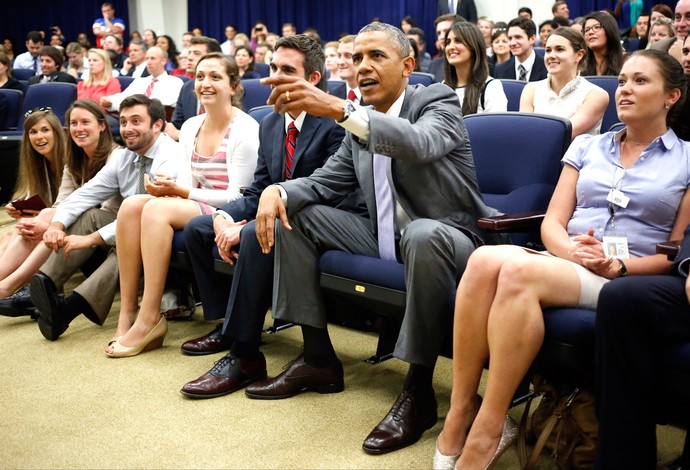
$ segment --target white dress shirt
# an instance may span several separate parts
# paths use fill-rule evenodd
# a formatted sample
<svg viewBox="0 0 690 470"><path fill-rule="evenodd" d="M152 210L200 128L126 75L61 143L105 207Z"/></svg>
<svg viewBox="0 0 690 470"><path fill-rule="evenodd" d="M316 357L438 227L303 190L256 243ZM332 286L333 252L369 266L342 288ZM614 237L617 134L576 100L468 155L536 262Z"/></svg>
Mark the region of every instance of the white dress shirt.
<svg viewBox="0 0 690 470"><path fill-rule="evenodd" d="M176 106L180 91L184 82L178 77L171 76L164 72L160 76L156 77L157 81L154 86L150 97L158 99L165 106ZM135 79L126 89L119 93L107 97L113 104L107 109L114 112L119 111L120 104L126 98L135 94L145 94L146 91L154 77L150 75L149 76Z"/></svg>
<svg viewBox="0 0 690 470"><path fill-rule="evenodd" d="M119 193L124 198L137 194L139 175L138 163L141 158L148 158L152 160L148 173L154 175L158 173L170 175L176 175L183 172L186 161L184 147L162 132L144 157L142 157L130 150L123 150L118 157L109 159L105 166L90 180L71 194L57 206L52 222L61 222L67 229L80 216L87 210L101 204ZM97 230L107 245L114 245L116 237L116 221Z"/></svg>

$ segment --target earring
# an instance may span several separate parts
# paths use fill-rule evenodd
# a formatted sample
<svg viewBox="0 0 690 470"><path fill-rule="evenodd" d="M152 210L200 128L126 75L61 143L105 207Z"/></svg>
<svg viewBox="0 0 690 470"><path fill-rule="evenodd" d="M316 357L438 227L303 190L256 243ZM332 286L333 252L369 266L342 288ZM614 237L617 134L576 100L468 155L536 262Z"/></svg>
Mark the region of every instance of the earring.
<svg viewBox="0 0 690 470"><path fill-rule="evenodd" d="M669 102L666 102L665 104L665 108L668 109L670 109L670 105L671 106Z"/></svg>

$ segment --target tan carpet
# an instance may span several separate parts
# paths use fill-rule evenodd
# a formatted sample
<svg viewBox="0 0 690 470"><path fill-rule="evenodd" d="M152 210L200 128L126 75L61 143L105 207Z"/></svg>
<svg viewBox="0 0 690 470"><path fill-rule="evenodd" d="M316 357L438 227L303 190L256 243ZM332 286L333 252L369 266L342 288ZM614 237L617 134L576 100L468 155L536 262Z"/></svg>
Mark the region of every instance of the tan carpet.
<svg viewBox="0 0 690 470"><path fill-rule="evenodd" d="M179 393L180 386L206 372L221 355L196 357L183 356L178 349L184 340L209 332L213 325L203 321L172 322L163 348L133 358L111 359L102 352L116 326L118 301L104 327L97 327L81 316L57 342L48 342L40 335L35 321L0 317L0 376L2 383L0 410L0 468L430 468L435 440L442 427L442 420L414 446L384 456L369 456L361 450L361 442L395 400L407 366L396 359L374 367L361 361L375 351L376 336L334 326L330 327L335 347L345 367L346 390L329 396L310 393L279 402L248 400L242 392L210 400L188 400ZM282 366L299 353L302 339L298 329L291 329L272 336L264 335L269 375L279 374ZM674 428L659 427L660 462L669 462L681 452L684 433ZM447 412L450 394L451 360L441 357L434 380L442 417ZM514 447L503 456L496 468L519 468ZM521 408L510 411L511 416L519 419ZM540 468L550 468L545 458Z"/></svg>

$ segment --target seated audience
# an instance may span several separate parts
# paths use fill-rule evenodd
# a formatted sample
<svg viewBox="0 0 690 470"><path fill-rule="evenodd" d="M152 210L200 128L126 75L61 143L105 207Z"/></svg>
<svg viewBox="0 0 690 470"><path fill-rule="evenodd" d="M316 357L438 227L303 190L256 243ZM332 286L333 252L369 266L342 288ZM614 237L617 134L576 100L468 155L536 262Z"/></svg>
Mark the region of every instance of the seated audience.
<svg viewBox="0 0 690 470"><path fill-rule="evenodd" d="M258 43L266 41L268 30L267 26L262 22L256 22L251 30L251 38L249 46L254 50L255 50ZM295 31L293 34L297 33Z"/></svg>
<svg viewBox="0 0 690 470"><path fill-rule="evenodd" d="M113 69L119 71L124 64L124 62L128 57L123 47L123 39L119 36L114 34L110 34L105 36L102 42L103 50L109 53L111 60Z"/></svg>
<svg viewBox="0 0 690 470"><path fill-rule="evenodd" d="M546 20L539 25L539 37L535 44L535 46L544 48L547 40L550 35L555 29L559 27L558 23L553 20Z"/></svg>
<svg viewBox="0 0 690 470"><path fill-rule="evenodd" d="M188 61L189 52L187 49L183 49L179 54L178 59L179 67L174 70L170 73L171 76L175 76L179 77L183 76L190 79L194 79L194 72L187 72L188 66L187 67Z"/></svg>
<svg viewBox="0 0 690 470"><path fill-rule="evenodd" d="M25 118L21 143L18 176L12 200L22 200L38 194L48 207L53 204L57 197L64 164L65 144L65 136L58 118L49 108L38 108L31 111ZM52 215L47 211L40 215L38 211L20 211L10 202L5 207L5 213L17 221L16 232L4 234L0 246L0 279L4 280L8 276L18 267L37 244ZM13 289L0 285L0 314L12 316L27 315L31 313L27 309L32 306L26 303L27 292L23 291L11 296L22 284Z"/></svg>
<svg viewBox="0 0 690 470"><path fill-rule="evenodd" d="M0 296L4 297L20 288L10 299L0 300L0 309L7 308L6 312L12 312L13 316L30 312L29 308L33 306L26 286L52 252L42 241L43 235L54 215L56 206L74 191L92 178L105 164L109 156L117 154L108 126L102 129L99 123L104 122L105 116L98 103L92 100L78 100L67 110L66 119L71 140L67 148L66 159L58 194L51 208L45 209L34 219L22 219L18 225L19 237L11 243L8 250L0 263ZM113 213L117 212L118 201L109 201L102 206ZM65 135L61 131L57 136Z"/></svg>
<svg viewBox="0 0 690 470"><path fill-rule="evenodd" d="M690 99L686 98L683 104L683 106L678 113L672 127L680 139L690 142ZM687 81L690 83L690 35L685 38L682 50L682 64Z"/></svg>
<svg viewBox="0 0 690 470"><path fill-rule="evenodd" d="M419 56L419 48L417 43L414 39L407 37L410 44L410 56L415 60L415 64L414 71L417 72L421 71L420 64L421 60Z"/></svg>
<svg viewBox="0 0 690 470"><path fill-rule="evenodd" d="M491 53L491 39L494 22L487 17L482 17L477 20L477 25L481 31L487 53L489 56Z"/></svg>
<svg viewBox="0 0 690 470"><path fill-rule="evenodd" d="M269 64L271 56L273 49L266 41L258 43L255 52L255 63L265 64Z"/></svg>
<svg viewBox="0 0 690 470"><path fill-rule="evenodd" d="M411 28L416 27L416 22L412 16L408 15L404 16L401 21L401 25L400 29L406 34L408 34L408 32Z"/></svg>
<svg viewBox="0 0 690 470"><path fill-rule="evenodd" d="M520 7L518 11L518 16L521 17L531 20L533 19L533 14L532 10L528 7Z"/></svg>
<svg viewBox="0 0 690 470"><path fill-rule="evenodd" d="M515 79L523 81L537 81L545 79L547 75L543 57L537 55L534 49L534 44L536 40L536 26L533 21L519 17L509 21L507 32L512 55L507 61L496 66L494 74L495 78L508 79Z"/></svg>
<svg viewBox="0 0 690 470"><path fill-rule="evenodd" d="M234 59L239 69L240 77L243 79L254 79L261 78L260 74L256 71L254 63L254 52L250 46L238 46L236 49Z"/></svg>
<svg viewBox="0 0 690 470"><path fill-rule="evenodd" d="M100 103L103 107L111 111L116 111L119 107L121 102L126 98L136 94L143 94L149 97L158 99L165 106L175 106L181 89L183 84L182 80L177 77L169 76L165 70L165 65L167 61L167 54L158 47L152 47L146 51L147 68L150 75L136 79L124 90L119 93L100 98Z"/></svg>
<svg viewBox="0 0 690 470"><path fill-rule="evenodd" d="M156 45L164 51L165 51L168 57L168 60L165 65L165 69L167 73L171 74L171 72L179 67L178 55L180 54L172 37L165 35L159 35L156 40Z"/></svg>
<svg viewBox="0 0 690 470"><path fill-rule="evenodd" d="M617 0L617 2L613 12L613 15L618 18L621 31L626 31L634 28L638 20L642 13L649 10L648 6L649 0Z"/></svg>
<svg viewBox="0 0 690 470"><path fill-rule="evenodd" d="M507 62L511 57L511 53L507 31L506 29L500 29L493 33L491 46L492 48L492 59L495 65L498 65Z"/></svg>
<svg viewBox="0 0 690 470"><path fill-rule="evenodd" d="M330 41L324 46L325 62L326 73L328 79L335 80L339 79L338 68L338 57L337 50L339 45L338 41Z"/></svg>
<svg viewBox="0 0 690 470"><path fill-rule="evenodd" d="M649 38L648 49L653 44L663 40L666 40L675 38L675 30L673 26L673 21L667 18L659 18L651 27Z"/></svg>
<svg viewBox="0 0 690 470"><path fill-rule="evenodd" d="M4 52L0 51L0 89L13 89L23 91L23 88L20 82L11 75L11 61L9 57Z"/></svg>
<svg viewBox="0 0 690 470"><path fill-rule="evenodd" d="M576 138L563 158L564 168L541 227L542 239L549 253L540 253L517 246L480 247L471 257L459 285L455 303L452 405L437 443L433 468L484 468L493 463L515 439L518 425L506 414L514 393L528 371L542 344L544 333L542 309L552 307L596 308L599 291L611 279L627 275L658 274L669 272L671 264L664 255L656 254L656 242L681 238L690 218L690 164L690 147L668 129L668 116L686 93L682 67L668 55L654 51L638 51L623 65L616 94L619 117L628 126L623 131L595 136L586 135ZM476 395L483 368L490 355L491 360L483 403ZM619 258L610 256L606 243L620 244Z"/></svg>
<svg viewBox="0 0 690 470"><path fill-rule="evenodd" d="M355 35L348 35L343 37L339 40L338 51L338 67L340 79L346 82L346 98L354 103L361 103L362 95L358 85L355 69L353 62L354 43Z"/></svg>
<svg viewBox="0 0 690 470"><path fill-rule="evenodd" d="M32 85L40 83L63 82L77 84L76 78L64 72L60 72L64 59L62 52L53 46L43 46L40 51L41 74L33 76L29 79L28 84Z"/></svg>
<svg viewBox="0 0 690 470"><path fill-rule="evenodd" d="M606 91L588 81L579 74L583 62L586 61L587 49L583 36L569 27L558 27L547 40L545 51L545 61L549 77L540 81L527 84L522 93L520 103L520 111L554 115L569 119L572 125L572 136L575 137L585 133L595 135L600 133L602 118L609 102L609 96Z"/></svg>
<svg viewBox="0 0 690 470"><path fill-rule="evenodd" d="M125 98L120 107L120 131L127 149L112 156L101 170L86 184L75 191L57 206L52 222L44 234L43 241L53 252L30 282L31 301L40 312L38 324L41 334L49 341L57 340L66 330L72 320L81 314L101 326L109 314L118 283L118 266L115 247L117 225L115 213L107 208L106 202L119 204L124 198L144 192L143 174L172 173L183 169L183 148L161 132L165 118L165 110L158 100L138 94ZM106 260L66 297L59 296L66 282L98 250ZM104 117L95 125L99 132L109 132Z"/></svg>
<svg viewBox="0 0 690 470"><path fill-rule="evenodd" d="M566 1L561 0L557 0L552 7L552 13L554 18L563 18L569 21L570 12Z"/></svg>
<svg viewBox="0 0 690 470"><path fill-rule="evenodd" d="M89 74L87 78L78 82L77 87L77 98L80 100L89 98L99 103L102 97L108 96L121 92L121 86L119 80L112 76L112 69L110 61L105 51L101 49L93 48L88 51Z"/></svg>
<svg viewBox="0 0 690 470"><path fill-rule="evenodd" d="M15 58L14 47L13 41L9 38L4 38L3 43L4 51L8 58L9 58L10 62L13 62Z"/></svg>
<svg viewBox="0 0 690 470"><path fill-rule="evenodd" d="M690 32L690 0L678 0L675 7L674 27L675 31L675 37L655 43L651 48L664 51L670 54L680 62L682 59L682 51L683 43L686 37Z"/></svg>
<svg viewBox="0 0 690 470"><path fill-rule="evenodd" d="M471 114L487 112L507 112L507 99L500 81L489 76L489 68L483 38L478 27L472 23L466 22L457 22L451 27L446 36L445 56L445 76L444 83L454 89L460 101L463 116Z"/></svg>
<svg viewBox="0 0 690 470"><path fill-rule="evenodd" d="M117 329L112 343L104 350L110 357L128 357L161 346L167 331L166 319L160 313L160 305L168 270L174 230L181 230L195 216L212 213L214 209L242 197L243 192L251 184L258 154L258 123L238 108L243 90L240 84L239 70L235 62L219 53L206 54L196 65L195 91L206 112L185 122L180 132L180 142L184 145L189 167L176 174L164 171L144 179L148 195L130 197L124 202L118 217L120 221L117 232L118 259L120 275L121 305ZM138 290L143 269L144 290L140 308L138 310Z"/></svg>
<svg viewBox="0 0 690 470"><path fill-rule="evenodd" d="M420 58L419 63L420 71L424 72L428 72L431 62L431 56L426 50L426 36L423 30L417 27L413 27L408 30L406 34L409 39L413 39L416 41L418 48L418 53Z"/></svg>
<svg viewBox="0 0 690 470"><path fill-rule="evenodd" d="M149 29L145 29L142 36L142 40L143 40L147 47L147 49L156 46L157 36L157 35L154 30Z"/></svg>
<svg viewBox="0 0 690 470"><path fill-rule="evenodd" d="M84 49L89 50L92 46L90 42L87 34L82 32L77 35L77 41Z"/></svg>
<svg viewBox="0 0 690 470"><path fill-rule="evenodd" d="M185 121L194 116L205 113L204 108L200 104L196 97L194 80L189 80L181 88L177 104L174 111L170 122L166 122L165 131L169 136L175 140L179 140L179 131ZM190 41L190 45L188 53L187 68L188 73L195 73L196 66L200 58L206 54L212 52L222 52L219 43L214 39L203 36L194 36Z"/></svg>
<svg viewBox="0 0 690 470"><path fill-rule="evenodd" d="M43 35L38 31L31 31L27 34L27 38L25 44L27 51L19 55L14 59L13 68L22 69L30 69L34 71L34 75L41 75L41 69L39 54L43 46Z"/></svg>
<svg viewBox="0 0 690 470"><path fill-rule="evenodd" d="M72 42L67 45L65 52L68 59L68 63L65 72L77 79L81 77L84 72L89 68L85 63L85 51L79 43L75 42Z"/></svg>
<svg viewBox="0 0 690 470"><path fill-rule="evenodd" d="M121 69L120 70L120 75L136 78L141 78L149 75L146 62L147 45L140 39L134 39L129 44L129 49L128 56L124 61Z"/></svg>
<svg viewBox="0 0 690 470"><path fill-rule="evenodd" d="M610 75L617 76L621 69L623 62L623 51L618 27L615 20L610 14L601 12L593 12L586 16L583 31L584 38L588 48L586 67L584 69L583 74L587 76L593 76Z"/></svg>
<svg viewBox="0 0 690 470"><path fill-rule="evenodd" d="M236 34L236 29L234 25L228 24L225 28L225 36L226 40L220 45L223 54L227 56L234 56L234 43L233 41Z"/></svg>

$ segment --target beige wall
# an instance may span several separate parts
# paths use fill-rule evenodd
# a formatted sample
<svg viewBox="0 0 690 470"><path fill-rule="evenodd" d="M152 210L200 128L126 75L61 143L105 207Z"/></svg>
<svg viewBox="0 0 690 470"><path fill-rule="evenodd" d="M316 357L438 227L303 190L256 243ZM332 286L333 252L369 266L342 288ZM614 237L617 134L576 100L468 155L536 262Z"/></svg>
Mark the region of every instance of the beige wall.
<svg viewBox="0 0 690 470"><path fill-rule="evenodd" d="M179 48L181 41L181 36L187 29L188 18L187 11L187 0L128 0L130 25L128 25L129 31L137 30L141 32L145 29L152 29L158 34L166 34L172 37Z"/></svg>

